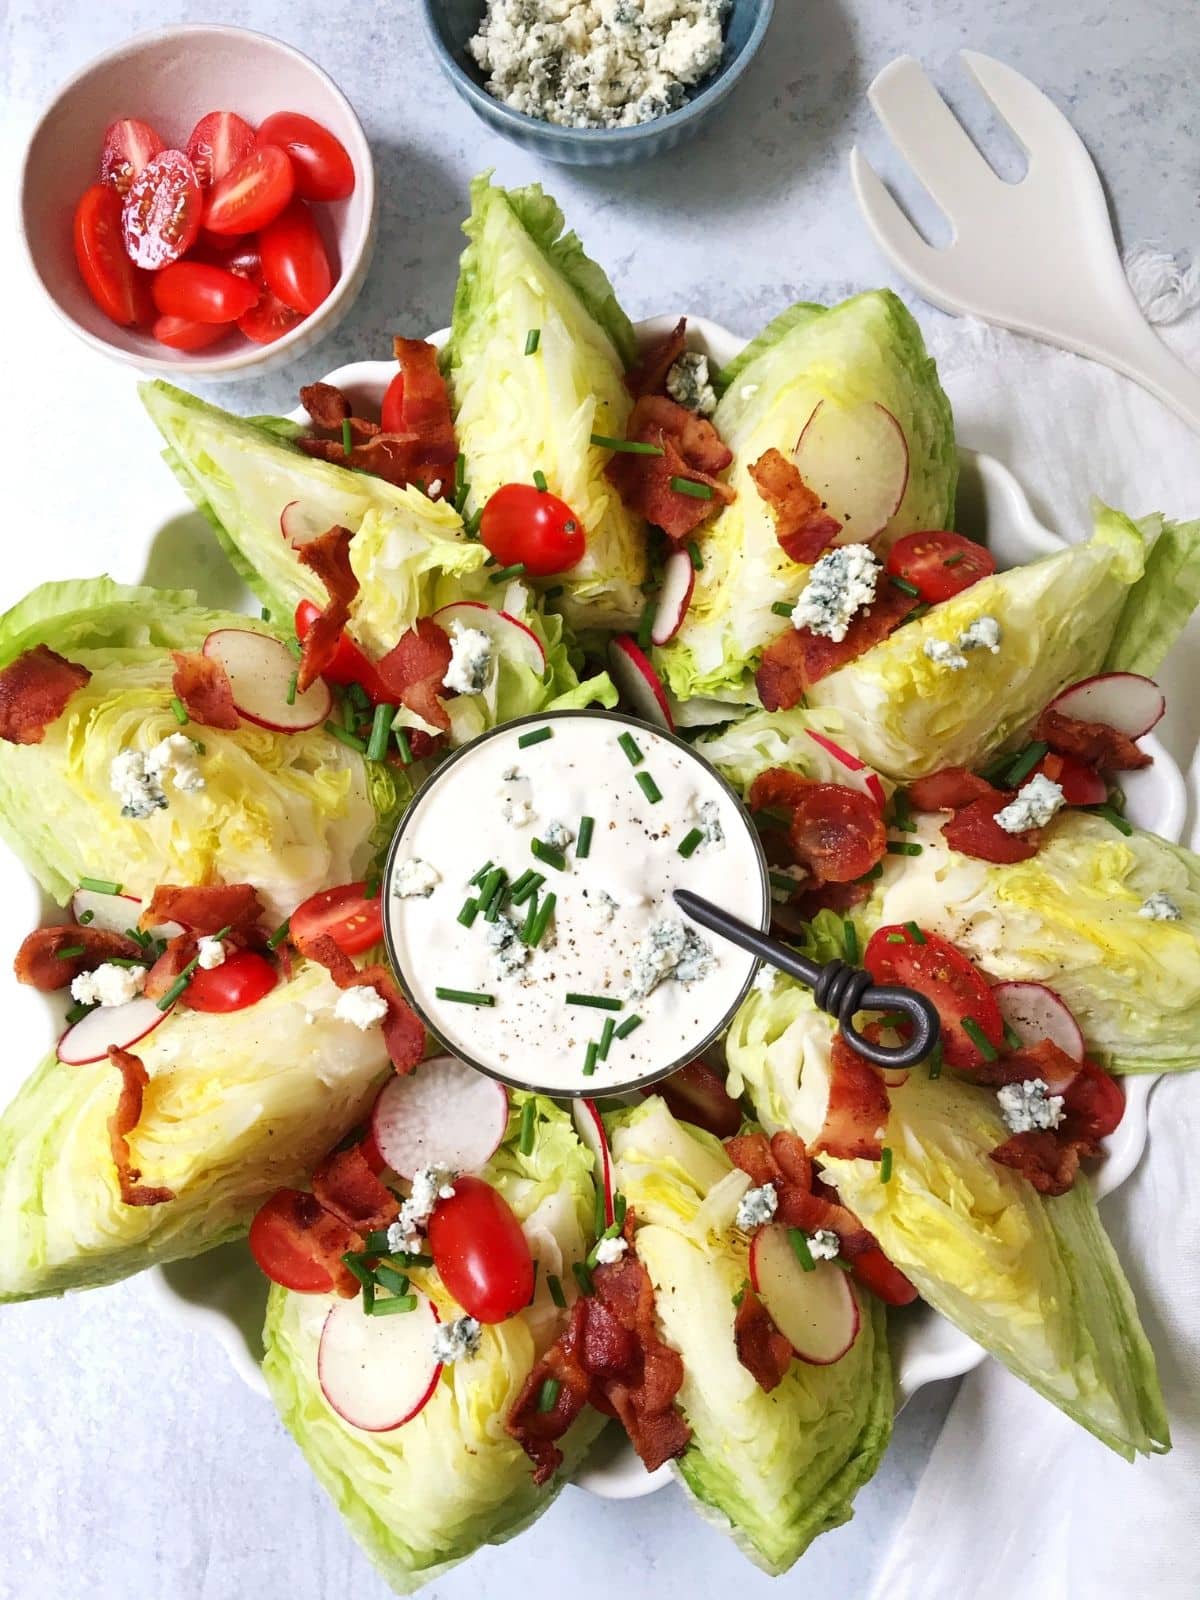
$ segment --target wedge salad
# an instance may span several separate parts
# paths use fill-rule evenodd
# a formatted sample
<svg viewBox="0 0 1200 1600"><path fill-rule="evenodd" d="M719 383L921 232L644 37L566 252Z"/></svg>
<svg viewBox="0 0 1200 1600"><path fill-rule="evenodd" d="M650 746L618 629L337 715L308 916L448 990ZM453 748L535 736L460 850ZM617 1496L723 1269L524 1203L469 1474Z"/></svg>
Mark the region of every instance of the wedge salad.
<svg viewBox="0 0 1200 1600"><path fill-rule="evenodd" d="M242 1236L268 1279L264 1374L281 1418L372 1561L400 1594L536 1520L606 1426L623 1428L648 1470L669 1462L698 1509L768 1573L787 1572L817 1535L842 1523L887 1449L895 1403L889 1336L919 1297L1095 1437L1126 1458L1170 1448L1155 1360L1088 1178L1125 1111L1122 1076L1200 1067L1200 858L1127 820L1122 776L1144 767L1164 701L1152 676L1200 599L1200 524L1095 507L1092 537L1010 571L954 527L957 454L950 408L914 320L886 290L784 311L726 367L711 365L686 324L641 343L607 279L539 187L508 191L476 180L448 343L397 336L390 384L374 401L322 381L301 390L305 421L237 417L162 382L141 390L173 471L262 607L258 616L211 611L198 596L89 579L42 586L0 618L0 831L57 907L15 952L16 976L60 1005L62 1035L0 1117L0 1300L15 1301L106 1283ZM721 1040L677 1071L685 1023L702 1040L722 967L662 922L671 884L693 880L732 907L752 907L766 859L774 933L819 961L837 959L927 995L941 1018L938 1046L912 1071L878 1070L854 1052L804 987L771 970L723 978L735 1013ZM606 1094L602 1065L640 1023L629 1000L658 986L664 1003L629 1054L636 1093ZM560 712L624 711L593 745ZM519 1035L491 999L507 984L533 1005ZM895 1043L902 1017L860 1016L871 1037ZM754 828L747 848L715 848L732 828ZM384 865L397 829L414 847Z"/></svg>

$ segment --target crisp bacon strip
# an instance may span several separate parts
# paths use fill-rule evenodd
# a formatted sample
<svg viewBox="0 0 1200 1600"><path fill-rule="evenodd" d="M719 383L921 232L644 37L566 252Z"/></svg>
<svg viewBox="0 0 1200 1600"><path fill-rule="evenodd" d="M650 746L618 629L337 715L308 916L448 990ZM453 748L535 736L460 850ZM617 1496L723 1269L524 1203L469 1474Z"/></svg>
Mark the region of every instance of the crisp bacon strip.
<svg viewBox="0 0 1200 1600"><path fill-rule="evenodd" d="M869 871L886 854L886 829L878 805L866 793L841 785L814 781L786 768L769 768L755 778L748 796L751 810L783 809L789 813L788 837L794 862L806 868L816 884L826 882L849 883Z"/></svg>
<svg viewBox="0 0 1200 1600"><path fill-rule="evenodd" d="M782 1381L791 1363L793 1353L791 1343L778 1329L766 1308L753 1290L748 1286L743 1289L734 1322L734 1338L739 1361L753 1376L761 1389L769 1393Z"/></svg>
<svg viewBox="0 0 1200 1600"><path fill-rule="evenodd" d="M40 643L19 656L0 671L0 739L14 744L37 744L42 742L47 728L61 716L73 694L89 682L92 673L86 668L72 662Z"/></svg>
<svg viewBox="0 0 1200 1600"><path fill-rule="evenodd" d="M1050 1196L1059 1196L1069 1191L1079 1170L1081 1154L1090 1153L1073 1141L1061 1142L1052 1130L1035 1130L1015 1134L991 1152L991 1159L998 1164L1013 1169L1028 1180L1038 1192Z"/></svg>
<svg viewBox="0 0 1200 1600"><path fill-rule="evenodd" d="M302 642L302 652L297 675L297 691L303 693L332 662L350 614L350 607L359 590L359 582L351 567L349 554L352 535L346 527L334 526L325 533L299 546L296 551L300 561L317 575L328 592L329 602L322 613L314 619Z"/></svg>
<svg viewBox="0 0 1200 1600"><path fill-rule="evenodd" d="M549 1480L564 1458L556 1442L563 1437L588 1402L591 1392L591 1378L581 1360L590 1302L585 1296L574 1303L567 1329L532 1368L505 1423L507 1434L516 1439L534 1464L533 1482L540 1486ZM539 1402L546 1379L555 1379L560 1386L553 1405L547 1412L540 1411Z"/></svg>
<svg viewBox="0 0 1200 1600"><path fill-rule="evenodd" d="M114 932L75 923L35 930L24 939L14 961L14 971L18 981L44 992L51 992L65 988L81 973L91 970L112 958L133 959L139 955L139 947L134 941ZM58 951L83 946L82 953L62 958Z"/></svg>
<svg viewBox="0 0 1200 1600"><path fill-rule="evenodd" d="M919 602L883 580L872 603L855 614L842 641L833 640L808 629L790 628L766 647L756 675L756 684L764 707L769 711L789 709L798 704L809 687L879 644L894 632Z"/></svg>
<svg viewBox="0 0 1200 1600"><path fill-rule="evenodd" d="M955 811L979 799L995 796L999 791L986 779L964 767L949 767L913 781L908 787L908 798L914 809L924 812Z"/></svg>
<svg viewBox="0 0 1200 1600"><path fill-rule="evenodd" d="M1014 791L993 791L958 809L942 826L941 831L949 846L963 854L995 864L1012 864L1031 859L1039 852L1042 829L1033 828L1014 834L1000 827L995 817L1014 797Z"/></svg>
<svg viewBox="0 0 1200 1600"><path fill-rule="evenodd" d="M373 987L387 1005L388 1011L382 1022L383 1034L389 1057L397 1074L406 1075L418 1065L424 1054L426 1039L424 1026L400 994L389 971L381 965L375 964L359 969L328 934L323 934L299 945L303 956L324 966L339 990L361 985Z"/></svg>
<svg viewBox="0 0 1200 1600"><path fill-rule="evenodd" d="M812 564L834 542L843 525L828 513L819 497L805 482L797 467L773 446L747 468L760 496L769 507L773 515L778 543L791 561L804 565Z"/></svg>
<svg viewBox="0 0 1200 1600"><path fill-rule="evenodd" d="M716 476L729 465L733 457L711 423L662 395L646 394L636 402L627 425L627 439L658 446L665 452L660 456L616 452L604 470L628 509L659 527L673 542L681 543L722 504L734 500L735 491ZM688 479L713 491L710 499L699 499L671 488L671 478Z"/></svg>
<svg viewBox="0 0 1200 1600"><path fill-rule="evenodd" d="M144 1065L139 1057L117 1046L111 1046L108 1051L109 1062L122 1073L122 1088L115 1110L108 1122L109 1136L122 1202L131 1206L150 1206L169 1202L177 1197L170 1188L140 1185L141 1171L133 1166L127 1137L137 1126L142 1113L144 1091L149 1081Z"/></svg>
<svg viewBox="0 0 1200 1600"><path fill-rule="evenodd" d="M403 416L406 427L416 434L419 445L411 474L428 484L440 476L445 483L448 471L452 475L457 449L448 392L439 368L437 349L428 342L398 337L393 338L393 352L403 377Z"/></svg>
<svg viewBox="0 0 1200 1600"><path fill-rule="evenodd" d="M1108 725L1069 718L1048 707L1042 714L1035 728L1033 737L1046 743L1058 754L1073 757L1099 770L1120 771L1138 770L1151 764L1152 758L1140 749L1130 737Z"/></svg>
<svg viewBox="0 0 1200 1600"><path fill-rule="evenodd" d="M1003 1054L993 1061L983 1060L971 1070L971 1081L996 1087L1037 1078L1045 1081L1053 1094L1059 1094L1079 1073L1079 1064L1048 1037L1031 1044Z"/></svg>
<svg viewBox="0 0 1200 1600"><path fill-rule="evenodd" d="M300 387L299 396L302 405L316 426L331 430L340 429L342 422L350 419L352 412L351 404L342 391L330 384L320 382Z"/></svg>
<svg viewBox="0 0 1200 1600"><path fill-rule="evenodd" d="M769 1182L775 1186L778 1198L776 1220L790 1227L798 1227L809 1233L825 1228L838 1234L842 1254L849 1260L878 1248L872 1234L814 1176L813 1168L802 1140L795 1134L781 1129L768 1143L765 1134L757 1133L726 1141L725 1148L731 1162L749 1175L756 1187Z"/></svg>
<svg viewBox="0 0 1200 1600"><path fill-rule="evenodd" d="M830 1055L830 1089L824 1124L812 1148L814 1153L825 1153L837 1158L879 1160L882 1152L883 1135L890 1112L890 1102L887 1091L877 1072L854 1051L840 1032L833 1039Z"/></svg>
<svg viewBox="0 0 1200 1600"><path fill-rule="evenodd" d="M143 930L172 921L178 923L195 935L211 935L227 927L237 932L248 933L254 929L265 912L257 892L249 883L227 885L185 886L157 885L150 903L139 917L139 926Z"/></svg>
<svg viewBox="0 0 1200 1600"><path fill-rule="evenodd" d="M199 652L172 652L175 663L172 686L193 721L210 727L232 731L240 727L240 719L234 702L231 684L224 664Z"/></svg>
<svg viewBox="0 0 1200 1600"><path fill-rule="evenodd" d="M442 682L450 664L452 651L448 633L430 618L421 618L376 665L376 672L386 689L411 711L436 728L449 730L450 721L441 697Z"/></svg>
<svg viewBox="0 0 1200 1600"><path fill-rule="evenodd" d="M682 316L672 329L646 348L639 362L626 373L624 381L628 390L635 400L649 394L664 394L667 376L671 368L683 353L686 347L687 318Z"/></svg>
<svg viewBox="0 0 1200 1600"><path fill-rule="evenodd" d="M399 1203L374 1172L359 1145L329 1155L312 1176L312 1192L319 1204L348 1228L362 1234L387 1227L399 1215Z"/></svg>

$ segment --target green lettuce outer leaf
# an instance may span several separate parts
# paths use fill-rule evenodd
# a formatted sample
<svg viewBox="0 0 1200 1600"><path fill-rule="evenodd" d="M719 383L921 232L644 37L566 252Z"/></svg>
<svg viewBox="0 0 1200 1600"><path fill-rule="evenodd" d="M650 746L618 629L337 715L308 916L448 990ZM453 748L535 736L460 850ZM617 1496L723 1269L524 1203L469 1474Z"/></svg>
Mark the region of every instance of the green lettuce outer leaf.
<svg viewBox="0 0 1200 1600"><path fill-rule="evenodd" d="M120 1200L108 1129L121 1087L121 1075L106 1061L84 1066L65 1066L52 1054L43 1061L0 1118L0 1301L23 1300L116 1281L151 1266L193 1255L244 1233L260 1204L280 1186L303 1183L323 1154L363 1118L390 1066L380 1030L362 1031L333 1017L338 992L322 967L306 965L250 1008L222 1015L178 1008L134 1046L150 1077L138 1125L129 1138L132 1160L146 1184L171 1188L177 1198L155 1206L127 1206Z"/></svg>
<svg viewBox="0 0 1200 1600"><path fill-rule="evenodd" d="M1138 526L1150 545L1143 575L1129 590L1103 664L1104 671L1124 671L1153 676L1200 602L1200 520L1176 524L1157 515L1139 520Z"/></svg>
<svg viewBox="0 0 1200 1600"><path fill-rule="evenodd" d="M335 1414L324 1399L317 1376L317 1348L330 1298L272 1289L264 1334L264 1375L280 1416L361 1546L396 1592L406 1594L441 1575L484 1544L501 1544L531 1524L547 1509L607 1420L586 1410L561 1442L565 1465L550 1485L534 1487L530 1461L503 1425L538 1355L561 1329L563 1315L553 1307L546 1284L550 1272L559 1277L568 1300L576 1295L570 1264L586 1253L594 1202L590 1160L562 1109L538 1096L535 1144L529 1157L519 1151L520 1110L529 1096L513 1095L508 1136L483 1175L501 1190L521 1221L540 1269L534 1306L503 1323L484 1327L480 1353L443 1368L434 1396L422 1411L401 1429L375 1435L355 1429ZM444 1321L461 1314L431 1267L411 1272L412 1283L433 1298Z"/></svg>
<svg viewBox="0 0 1200 1600"><path fill-rule="evenodd" d="M885 1142L893 1152L892 1177L883 1185L878 1162L819 1159L823 1174L928 1302L996 1357L1016 1375L1115 1451L1128 1458L1169 1448L1169 1433L1152 1350L1140 1324L1133 1296L1097 1214L1090 1185L1081 1177L1069 1195L1046 1200L1020 1175L990 1160L990 1152L1009 1135L992 1092L943 1074L935 1080L918 1067L904 1085L893 1089ZM824 1096L814 1090L827 1080L833 1023L817 1011L808 992L782 977L768 995L756 991L743 1005L726 1040L730 1093L748 1092L767 1131L789 1126L811 1141L823 1117Z"/></svg>
<svg viewBox="0 0 1200 1600"><path fill-rule="evenodd" d="M685 1377L678 1401L694 1435L675 1469L702 1514L729 1535L752 1561L775 1575L789 1569L817 1535L850 1519L853 1495L877 1468L890 1438L893 1412L892 1376L882 1303L859 1295L862 1320L858 1337L843 1359L822 1368L794 1360L777 1389L766 1395L738 1360L734 1338L734 1298L748 1274L748 1240L734 1225L735 1206L750 1181L733 1167L718 1140L673 1118L661 1098L653 1098L610 1119L617 1183L640 1219L635 1247L655 1286L659 1332L684 1357Z"/></svg>
<svg viewBox="0 0 1200 1600"><path fill-rule="evenodd" d="M819 404L836 411L874 402L888 410L904 432L909 452L909 473L901 501L881 536L884 545L907 531L948 526L953 515L957 460L951 411L917 325L901 301L889 291L871 291L829 308L802 304L780 315L719 377L724 391L713 422L736 458L728 476L737 498L700 532L704 559L682 627L669 644L655 653L655 663L679 701L703 697L757 704L753 675L764 648L783 626L772 605L796 601L810 570L787 557L779 545L774 517L748 472L769 447L791 459L806 423Z"/></svg>

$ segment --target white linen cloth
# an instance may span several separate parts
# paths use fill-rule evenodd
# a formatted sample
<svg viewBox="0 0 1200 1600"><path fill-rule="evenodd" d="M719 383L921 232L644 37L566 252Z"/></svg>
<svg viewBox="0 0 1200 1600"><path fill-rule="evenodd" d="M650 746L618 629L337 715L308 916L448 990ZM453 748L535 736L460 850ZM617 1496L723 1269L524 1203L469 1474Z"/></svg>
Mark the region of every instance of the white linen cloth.
<svg viewBox="0 0 1200 1600"><path fill-rule="evenodd" d="M965 1378L874 1588L872 1600L1013 1600L1094 1600L1107 1594L1157 1600L1194 1600L1200 1589L1200 1083L1200 1074L1160 1081L1151 1098L1149 1146L1138 1171L1101 1209L1131 1282L1158 1362L1172 1429L1173 1452L1128 1465L991 1360ZM1046 524L1073 538L1083 536L1092 493L1136 515L1159 509L1178 521L1200 515L1200 439L1131 382L1088 362L1008 334L962 323L940 325L931 339L963 444L993 452L1014 470ZM1200 739L1200 626L1195 619L1160 678L1168 695L1168 714L1159 731L1186 773ZM1169 317L1188 307L1190 282L1180 296L1143 256L1131 276L1144 300ZM1163 335L1177 353L1200 367L1200 313L1192 311ZM1192 765L1193 828L1200 767Z"/></svg>

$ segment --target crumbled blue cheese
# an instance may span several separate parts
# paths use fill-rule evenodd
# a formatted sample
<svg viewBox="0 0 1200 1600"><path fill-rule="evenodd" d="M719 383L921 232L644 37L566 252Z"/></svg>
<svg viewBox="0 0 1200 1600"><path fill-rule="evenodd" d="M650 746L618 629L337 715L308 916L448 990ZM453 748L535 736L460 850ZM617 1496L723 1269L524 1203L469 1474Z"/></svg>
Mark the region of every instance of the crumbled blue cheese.
<svg viewBox="0 0 1200 1600"><path fill-rule="evenodd" d="M206 785L198 759L196 742L179 732L167 736L146 753L126 748L115 756L110 766L110 787L121 799L121 816L142 820L169 805L164 789L167 776L172 774L174 786L183 791L197 791Z"/></svg>
<svg viewBox="0 0 1200 1600"><path fill-rule="evenodd" d="M625 1239L621 1237L614 1237L601 1240L595 1250L595 1260L598 1265L604 1265L616 1263L622 1259L626 1253L628 1247Z"/></svg>
<svg viewBox="0 0 1200 1600"><path fill-rule="evenodd" d="M81 973L72 980L70 990L73 999L80 1004L108 1007L123 1005L136 998L144 988L147 971L146 967L124 967L109 963L103 963L91 972Z"/></svg>
<svg viewBox="0 0 1200 1600"><path fill-rule="evenodd" d="M702 416L709 416L716 410L717 398L711 382L707 357L701 352L686 351L671 365L666 378L667 394L680 405Z"/></svg>
<svg viewBox="0 0 1200 1600"><path fill-rule="evenodd" d="M778 1205L778 1193L772 1182L745 1191L739 1202L735 1217L737 1227L747 1232L773 1221Z"/></svg>
<svg viewBox="0 0 1200 1600"><path fill-rule="evenodd" d="M643 999L665 979L672 978L684 983L696 981L706 976L713 968L715 960L711 947L692 929L677 920L665 919L652 925L647 934L636 946L630 961L630 982L624 998L631 1001Z"/></svg>
<svg viewBox="0 0 1200 1600"><path fill-rule="evenodd" d="M957 642L959 650L965 652L977 649L985 649L994 654L999 652L1002 636L1002 630L997 620L989 615L982 615L974 620L968 627L959 634Z"/></svg>
<svg viewBox="0 0 1200 1600"><path fill-rule="evenodd" d="M573 841L576 834L561 821L551 820L543 831L542 837L546 844L561 851L566 849Z"/></svg>
<svg viewBox="0 0 1200 1600"><path fill-rule="evenodd" d="M374 987L367 985L354 985L340 991L334 1010L335 1019L351 1023L363 1032L381 1022L387 1014L387 1003Z"/></svg>
<svg viewBox="0 0 1200 1600"><path fill-rule="evenodd" d="M840 1242L837 1234L829 1229L817 1229L808 1236L809 1253L814 1261L836 1259L840 1250Z"/></svg>
<svg viewBox="0 0 1200 1600"><path fill-rule="evenodd" d="M1138 916L1155 921L1178 921L1182 919L1182 911L1171 895L1164 891L1156 891L1145 900L1139 909Z"/></svg>
<svg viewBox="0 0 1200 1600"><path fill-rule="evenodd" d="M1018 792L1014 800L995 814L995 820L999 827L1011 835L1033 828L1046 826L1066 801L1062 787L1044 774L1039 773L1029 780Z"/></svg>
<svg viewBox="0 0 1200 1600"><path fill-rule="evenodd" d="M493 922L485 922L486 941L493 954L493 964L497 976L502 979L522 969L530 958L531 950L522 940L520 928L506 915L500 913Z"/></svg>
<svg viewBox="0 0 1200 1600"><path fill-rule="evenodd" d="M503 820L515 828L525 827L535 818L535 812L531 802L532 792L531 781L515 766L502 773L502 786L497 792L501 805L501 813Z"/></svg>
<svg viewBox="0 0 1200 1600"><path fill-rule="evenodd" d="M441 875L433 866L417 857L398 863L393 876L394 892L398 898L422 897L427 899L441 880Z"/></svg>
<svg viewBox="0 0 1200 1600"><path fill-rule="evenodd" d="M936 665L955 671L965 669L969 662L953 642L931 637L925 641L923 648L925 656Z"/></svg>
<svg viewBox="0 0 1200 1600"><path fill-rule="evenodd" d="M599 926L604 926L612 922L618 907L618 902L608 891L601 889L594 898L593 905Z"/></svg>
<svg viewBox="0 0 1200 1600"><path fill-rule="evenodd" d="M829 550L811 568L808 580L793 609L790 619L796 628L804 628L837 642L843 640L856 613L874 600L882 564L865 544L845 544Z"/></svg>
<svg viewBox="0 0 1200 1600"><path fill-rule="evenodd" d="M753 989L761 993L769 995L775 989L779 976L778 970L774 967L764 963L759 968L752 982Z"/></svg>
<svg viewBox="0 0 1200 1600"><path fill-rule="evenodd" d="M467 48L485 74L487 91L520 112L564 127L632 127L675 110L684 102L686 90L712 74L721 59L727 0L488 0L485 15Z"/></svg>
<svg viewBox="0 0 1200 1600"><path fill-rule="evenodd" d="M1005 1122L1013 1133L1056 1128L1064 1116L1064 1103L1062 1095L1051 1095L1046 1082L1038 1077L1005 1085L997 1091L997 1099Z"/></svg>
<svg viewBox="0 0 1200 1600"><path fill-rule="evenodd" d="M212 970L223 965L226 959L226 950L222 941L214 937L203 936L199 939L197 949L197 963L200 968L206 970Z"/></svg>
<svg viewBox="0 0 1200 1600"><path fill-rule="evenodd" d="M480 1321L470 1316L465 1315L447 1323L439 1324L435 1331L432 1346L434 1359L443 1364L450 1364L462 1358L474 1356L479 1349L482 1335Z"/></svg>
<svg viewBox="0 0 1200 1600"><path fill-rule="evenodd" d="M725 844L725 833L721 822L719 804L714 800L703 801L698 810L699 825L703 833L705 846L714 849L722 848Z"/></svg>
<svg viewBox="0 0 1200 1600"><path fill-rule="evenodd" d="M422 1234L439 1199L453 1198L456 1172L440 1167L419 1168L412 1178L409 1196L401 1203L400 1212L387 1231L388 1250L393 1253L420 1253L423 1243Z"/></svg>
<svg viewBox="0 0 1200 1600"><path fill-rule="evenodd" d="M450 623L451 660L442 681L443 686L460 694L480 693L486 688L492 668L493 644L489 635L482 630L466 626L456 619Z"/></svg>

